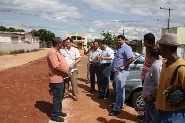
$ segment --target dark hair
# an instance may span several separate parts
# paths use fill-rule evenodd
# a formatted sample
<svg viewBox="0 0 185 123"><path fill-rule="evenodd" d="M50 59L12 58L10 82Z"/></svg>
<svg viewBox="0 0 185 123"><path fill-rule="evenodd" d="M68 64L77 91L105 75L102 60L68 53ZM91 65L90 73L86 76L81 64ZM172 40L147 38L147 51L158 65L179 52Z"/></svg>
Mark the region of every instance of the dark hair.
<svg viewBox="0 0 185 123"><path fill-rule="evenodd" d="M93 43L97 42L99 45L99 42L97 41L95 41L91 43L95 44Z"/></svg>
<svg viewBox="0 0 185 123"><path fill-rule="evenodd" d="M155 44L155 36L151 33L147 33L149 34L145 34L144 37L144 41L148 40L146 41L150 44Z"/></svg>
<svg viewBox="0 0 185 123"><path fill-rule="evenodd" d="M150 45L146 47L146 52L150 54L149 55L153 57L158 59L159 57L159 55L161 55L158 45L154 44Z"/></svg>
<svg viewBox="0 0 185 123"><path fill-rule="evenodd" d="M55 37L52 39L52 43L54 47L55 46L59 43L63 41L62 40L60 37Z"/></svg>
<svg viewBox="0 0 185 123"><path fill-rule="evenodd" d="M119 35L118 34L117 39L120 38L123 40L125 40L125 36L123 35Z"/></svg>
<svg viewBox="0 0 185 123"><path fill-rule="evenodd" d="M104 44L108 45L108 41L104 40L102 40L101 43Z"/></svg>
<svg viewBox="0 0 185 123"><path fill-rule="evenodd" d="M73 43L73 39L69 37L68 36L65 40L65 41L68 40Z"/></svg>

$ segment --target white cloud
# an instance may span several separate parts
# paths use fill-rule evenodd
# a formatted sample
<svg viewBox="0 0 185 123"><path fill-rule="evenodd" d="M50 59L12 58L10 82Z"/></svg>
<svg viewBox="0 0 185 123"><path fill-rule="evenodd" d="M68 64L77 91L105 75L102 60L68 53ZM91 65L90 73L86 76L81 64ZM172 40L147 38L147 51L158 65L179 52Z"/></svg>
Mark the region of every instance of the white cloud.
<svg viewBox="0 0 185 123"><path fill-rule="evenodd" d="M103 31L109 31L117 35L123 33L122 28L123 26L125 34L130 40L138 38L139 39L143 38L143 35L151 31L158 38L160 38L161 32L161 28L167 28L168 10L159 9L161 7L172 8L171 14L171 18L170 27L175 26L181 26L185 25L185 13L184 9L185 1L183 0L125 0L84 0L74 1L48 0L9 0L0 0L0 18L2 18L0 21L0 25L16 27L23 28L27 31L31 31L32 28L38 29L41 28L45 28L54 32L58 36L64 36L68 32L73 32L88 33L88 39L93 40L96 38L101 38L100 33Z"/></svg>

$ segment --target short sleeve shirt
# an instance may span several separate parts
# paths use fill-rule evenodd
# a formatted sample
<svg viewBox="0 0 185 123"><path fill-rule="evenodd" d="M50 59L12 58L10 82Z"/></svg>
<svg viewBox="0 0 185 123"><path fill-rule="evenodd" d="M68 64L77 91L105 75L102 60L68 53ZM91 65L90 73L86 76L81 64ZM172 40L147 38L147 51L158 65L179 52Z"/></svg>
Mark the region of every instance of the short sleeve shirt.
<svg viewBox="0 0 185 123"><path fill-rule="evenodd" d="M134 57L133 51L132 50L130 46L129 46L125 43L119 48L118 49L118 50L115 55L115 57L113 61L113 70L115 71L119 71L119 67L120 67L126 63L129 59ZM124 70L129 71L129 66L128 66L124 68Z"/></svg>
<svg viewBox="0 0 185 123"><path fill-rule="evenodd" d="M69 66L74 62L75 62L76 59L81 57L78 49L74 47L71 47L71 49L69 51L66 47L65 49L62 53L62 54L65 58L67 62L68 66ZM72 71L77 70L77 65L74 65L72 69L70 68L67 70L70 72L74 72Z"/></svg>
<svg viewBox="0 0 185 123"><path fill-rule="evenodd" d="M50 83L59 83L63 82L62 77L66 74L61 72L56 69L58 67L62 67L63 69L67 71L68 70L68 66L66 61L62 54L57 50L55 48L51 48L48 52L47 57L47 61L49 69L49 79Z"/></svg>

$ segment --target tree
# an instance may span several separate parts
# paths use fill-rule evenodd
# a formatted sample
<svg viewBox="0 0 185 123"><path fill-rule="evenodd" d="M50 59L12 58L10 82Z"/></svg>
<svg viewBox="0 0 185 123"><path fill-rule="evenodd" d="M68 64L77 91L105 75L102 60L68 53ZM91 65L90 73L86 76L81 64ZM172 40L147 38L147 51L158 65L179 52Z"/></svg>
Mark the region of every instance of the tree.
<svg viewBox="0 0 185 123"><path fill-rule="evenodd" d="M39 37L42 42L46 42L47 46L47 47L51 47L52 44L51 43L52 40L55 36L56 35L52 32L48 30L44 29L40 29L37 31L36 29L32 29L31 33L35 36L39 36Z"/></svg>
<svg viewBox="0 0 185 123"><path fill-rule="evenodd" d="M16 32L26 32L22 29L16 29Z"/></svg>
<svg viewBox="0 0 185 123"><path fill-rule="evenodd" d="M2 26L0 26L0 31L6 31L7 30L6 27Z"/></svg>
<svg viewBox="0 0 185 123"><path fill-rule="evenodd" d="M10 28L7 28L7 32L16 32L16 29L12 27L8 27Z"/></svg>
<svg viewBox="0 0 185 123"><path fill-rule="evenodd" d="M117 38L115 34L108 31L106 32L102 31L102 33L100 33L103 37L103 39L108 41L108 45L113 48L116 48L117 40ZM101 42L101 39L95 39L96 41Z"/></svg>

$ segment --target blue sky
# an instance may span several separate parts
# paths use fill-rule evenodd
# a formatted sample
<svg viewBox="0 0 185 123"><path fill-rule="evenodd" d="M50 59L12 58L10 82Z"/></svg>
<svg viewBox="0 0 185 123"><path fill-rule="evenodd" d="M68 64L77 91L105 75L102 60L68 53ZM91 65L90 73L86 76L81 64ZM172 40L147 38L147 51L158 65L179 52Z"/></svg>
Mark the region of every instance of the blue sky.
<svg viewBox="0 0 185 123"><path fill-rule="evenodd" d="M144 34L151 32L155 35L158 40L161 36L161 28L167 28L168 10L160 9L160 7L171 8L171 12L170 23L170 27L174 27L179 26L183 27L185 24L185 13L184 8L185 4L185 0L23 0L0 0L0 25L7 27L12 27L19 28L23 29L28 32L34 29L39 29L44 28L53 32L58 36L65 38L66 33L70 32L71 33L75 32L82 33L88 33L88 40L91 41L97 38L102 38L100 34L103 31L109 31L117 35L122 33L123 27L125 35L129 40L138 39L138 40L142 39Z"/></svg>

